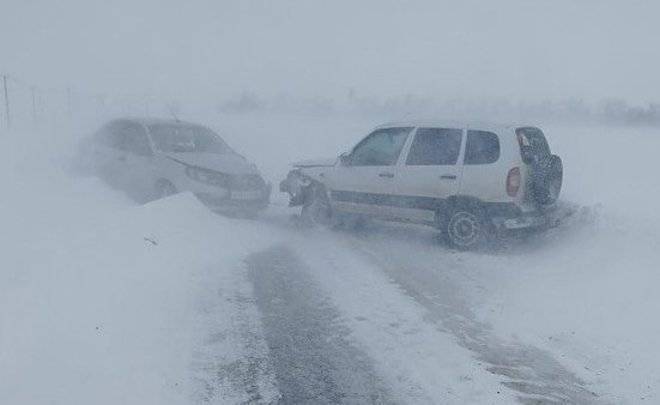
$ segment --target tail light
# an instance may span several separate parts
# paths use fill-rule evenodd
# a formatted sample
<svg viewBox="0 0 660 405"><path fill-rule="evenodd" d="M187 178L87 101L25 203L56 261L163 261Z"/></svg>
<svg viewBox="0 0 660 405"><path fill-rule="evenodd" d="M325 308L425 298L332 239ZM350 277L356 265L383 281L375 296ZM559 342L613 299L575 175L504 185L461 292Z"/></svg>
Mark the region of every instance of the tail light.
<svg viewBox="0 0 660 405"><path fill-rule="evenodd" d="M506 188L507 194L511 197L515 197L520 189L521 183L521 173L519 167L513 167L508 173L506 184Z"/></svg>

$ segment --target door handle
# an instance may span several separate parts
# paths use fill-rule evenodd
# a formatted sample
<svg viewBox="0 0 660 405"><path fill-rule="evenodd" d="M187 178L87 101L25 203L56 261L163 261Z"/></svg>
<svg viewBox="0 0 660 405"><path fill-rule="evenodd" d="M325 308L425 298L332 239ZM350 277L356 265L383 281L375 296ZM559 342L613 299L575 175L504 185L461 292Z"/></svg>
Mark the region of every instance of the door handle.
<svg viewBox="0 0 660 405"><path fill-rule="evenodd" d="M383 172L378 174L379 177L388 178L393 178L395 174L387 172Z"/></svg>
<svg viewBox="0 0 660 405"><path fill-rule="evenodd" d="M439 177L442 179L453 180L454 180L458 177L455 175L443 175Z"/></svg>
<svg viewBox="0 0 660 405"><path fill-rule="evenodd" d="M126 161L126 157L125 156L121 156L116 159L119 161L124 162Z"/></svg>

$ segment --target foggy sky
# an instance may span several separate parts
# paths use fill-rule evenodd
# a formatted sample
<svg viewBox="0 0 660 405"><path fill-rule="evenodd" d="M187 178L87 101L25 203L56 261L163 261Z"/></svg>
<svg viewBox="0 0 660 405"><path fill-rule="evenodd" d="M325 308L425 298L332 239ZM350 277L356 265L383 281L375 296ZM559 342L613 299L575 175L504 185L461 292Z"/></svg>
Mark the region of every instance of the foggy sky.
<svg viewBox="0 0 660 405"><path fill-rule="evenodd" d="M621 97L634 102L660 101L659 1L542 1L538 0L462 1L225 1L199 0L181 1L85 0L53 1L1 0L0 5L0 70L44 86L73 86L80 89L193 96L228 95L246 91L267 95L276 94L342 96L352 89L359 94L379 96L411 94L456 97L504 97L530 99L570 97L596 98Z"/></svg>

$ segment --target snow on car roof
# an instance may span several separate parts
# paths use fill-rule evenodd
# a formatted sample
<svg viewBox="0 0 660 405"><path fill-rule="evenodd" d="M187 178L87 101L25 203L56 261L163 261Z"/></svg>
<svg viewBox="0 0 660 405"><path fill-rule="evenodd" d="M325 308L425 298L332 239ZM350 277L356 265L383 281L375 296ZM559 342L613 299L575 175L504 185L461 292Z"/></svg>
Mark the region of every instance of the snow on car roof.
<svg viewBox="0 0 660 405"><path fill-rule="evenodd" d="M462 121L456 120L410 120L412 121L391 122L380 125L376 128L401 127L401 126L422 127L458 128L477 129L495 131L495 132L531 125L515 124L511 123L507 124L497 123L485 121L471 120Z"/></svg>
<svg viewBox="0 0 660 405"><path fill-rule="evenodd" d="M172 118L163 118L141 117L123 117L114 121L129 121L141 124L146 126L157 125L170 125L193 126L203 126L203 125L191 122L176 119Z"/></svg>

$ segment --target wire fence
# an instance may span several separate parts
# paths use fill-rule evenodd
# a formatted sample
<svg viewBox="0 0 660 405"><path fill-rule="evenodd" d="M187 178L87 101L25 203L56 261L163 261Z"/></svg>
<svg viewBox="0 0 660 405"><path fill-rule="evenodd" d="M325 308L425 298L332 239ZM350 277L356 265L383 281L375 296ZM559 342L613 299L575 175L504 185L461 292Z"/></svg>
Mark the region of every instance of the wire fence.
<svg viewBox="0 0 660 405"><path fill-rule="evenodd" d="M115 115L144 115L149 116L155 112L166 111L168 107L149 95L142 95L128 94L122 95L90 92L71 87L57 88L36 85L15 75L7 74L0 74L0 95L2 99L0 119L0 127L8 129L30 127L38 128L44 126L52 126L70 123L75 119L82 116L100 119Z"/></svg>
<svg viewBox="0 0 660 405"><path fill-rule="evenodd" d="M399 120L403 117L452 117L456 119L471 118L500 121L561 122L660 126L660 103L648 103L641 105L631 105L621 99L606 99L592 103L573 98L532 102L515 102L505 99L444 99L424 96L402 95L383 99L368 97L357 97L351 92L347 98L329 99L322 97L288 97L263 98L249 93L244 93L220 100L218 93L200 97L188 98L185 104L168 96L155 96L147 94L111 94L85 91L75 87L54 87L40 86L13 75L0 73L0 96L2 100L0 118L0 128L33 128L62 126L92 119L98 122L111 117L124 116L171 116L192 115L197 116L209 113L241 114L258 113L279 113L327 116L332 115L344 116L352 114L386 121Z"/></svg>

